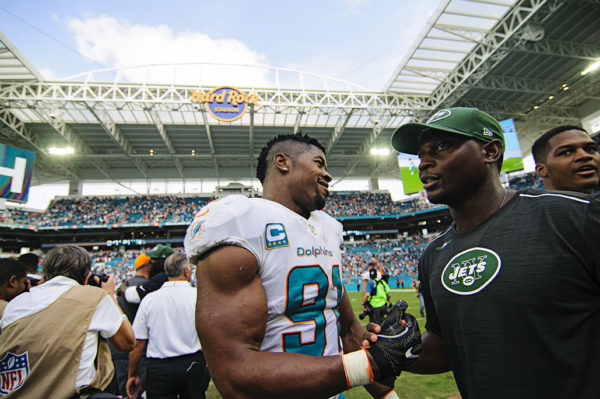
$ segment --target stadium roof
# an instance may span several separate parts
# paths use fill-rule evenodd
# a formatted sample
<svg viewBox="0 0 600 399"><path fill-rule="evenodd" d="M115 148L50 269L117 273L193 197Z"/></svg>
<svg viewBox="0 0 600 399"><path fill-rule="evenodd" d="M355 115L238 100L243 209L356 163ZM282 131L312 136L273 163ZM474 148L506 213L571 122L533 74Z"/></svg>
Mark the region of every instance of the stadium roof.
<svg viewBox="0 0 600 399"><path fill-rule="evenodd" d="M410 51L391 77L385 90L373 92L344 81L287 69L250 66L244 68L267 68L271 87L237 87L243 92L256 94L259 99L241 118L233 122L218 121L203 106L192 100L198 91L209 92L216 87L203 84L200 78L209 74L211 69L231 66L212 64L184 64L169 67L175 72L193 70L200 80L187 83L154 81L152 71L166 66L139 66L148 71L145 82L127 82L126 71L97 71L60 81L46 81L4 35L0 36L0 141L35 150L38 154L34 176L37 183L59 180L106 179L117 181L132 179L193 179L202 178L245 179L254 176L255 159L264 143L276 134L301 130L320 140L328 148L328 165L334 177L398 177L396 156L374 157L369 153L372 148L388 148L393 129L410 119L424 120L438 108L453 106L476 106L501 119L514 118L522 148L527 153L533 140L547 128L562 123L579 124L582 117L600 109L600 73L580 74L600 57L600 1L596 0L483 0L477 1L443 0ZM50 146L73 146L76 154L61 159L47 153Z"/></svg>

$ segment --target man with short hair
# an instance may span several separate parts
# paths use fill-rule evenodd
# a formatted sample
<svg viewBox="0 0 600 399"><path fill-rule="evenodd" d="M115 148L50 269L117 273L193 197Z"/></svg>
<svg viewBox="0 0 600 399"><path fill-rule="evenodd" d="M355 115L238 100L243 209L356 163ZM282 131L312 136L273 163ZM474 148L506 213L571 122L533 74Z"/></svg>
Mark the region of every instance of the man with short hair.
<svg viewBox="0 0 600 399"><path fill-rule="evenodd" d="M146 254L147 253L141 252L136 258L134 262L135 272L134 276L128 279L126 283L126 287L136 287L145 284L149 281L150 265L151 257ZM123 311L131 323L133 323L136 314L139 307L139 303L133 303L129 302L122 296L118 296L117 300Z"/></svg>
<svg viewBox="0 0 600 399"><path fill-rule="evenodd" d="M128 378L129 360L129 354L117 351L110 345L113 362L115 367L115 376L119 394L126 396L126 386ZM145 284L149 282L150 265L151 257L142 251L136 258L134 262L135 274L125 282L124 287L136 287ZM128 302L123 295L117 295L117 302L130 322L133 323L140 303L132 303ZM145 380L146 357L143 353L140 360L139 370L142 386L145 386L146 378Z"/></svg>
<svg viewBox="0 0 600 399"><path fill-rule="evenodd" d="M373 268L369 270L370 281L367 284L366 290L363 296L363 300L362 307L363 311L368 311L369 319L370 323L380 324L386 315L387 309L387 304L391 302L391 295L389 287L386 281L381 277L378 278L378 273L376 269Z"/></svg>
<svg viewBox="0 0 600 399"><path fill-rule="evenodd" d="M129 377L127 384L127 393L129 397L135 399L141 387L140 379L138 375L138 363L147 341L147 393L149 398L176 398L178 394L182 398L203 398L210 379L194 324L194 316L196 300L196 291L189 284L193 272L184 253L174 253L165 260L165 272L169 279L159 290L148 294L142 302L137 313L133 326L136 337L136 345L130 354Z"/></svg>
<svg viewBox="0 0 600 399"><path fill-rule="evenodd" d="M370 280L370 271L372 270L376 270L378 279L379 278L381 278L381 275L377 269L377 263L374 258L372 258L368 261L367 266L365 270L362 274L362 291L363 297L366 293L366 289L367 285Z"/></svg>
<svg viewBox="0 0 600 399"><path fill-rule="evenodd" d="M389 338L380 337L369 349L361 349L365 332L355 316L341 280L341 261L342 225L333 218L321 211L329 194L329 183L333 177L328 173L324 147L316 140L300 133L276 136L262 149L257 164L257 176L263 185L263 198L249 198L239 195L232 195L210 203L199 211L188 229L184 243L190 262L196 264L197 286L196 327L212 377L223 398L299 398L328 397L354 386L370 384L375 380L396 375L400 364L414 360L404 358L408 349L412 347L417 355L419 342L418 327L414 318L399 309L389 326ZM369 388L375 397L396 398L392 378L389 386L374 384ZM382 331L388 332L387 326L382 326Z"/></svg>
<svg viewBox="0 0 600 399"><path fill-rule="evenodd" d="M123 284L126 288L123 295L126 301L133 304L139 304L144 297L149 293L158 290L168 279L164 271L164 265L166 258L174 253L173 249L169 245L159 244L150 251L143 253L144 256L140 255L140 262L147 261L149 281L134 287L128 287L127 281Z"/></svg>
<svg viewBox="0 0 600 399"><path fill-rule="evenodd" d="M600 155L598 151L599 144L592 139L584 129L571 125L562 125L549 130L536 140L532 147L532 154L536 164L535 169L536 174L542 178L546 189L570 191L592 194L599 189L600 177Z"/></svg>
<svg viewBox="0 0 600 399"><path fill-rule="evenodd" d="M399 127L393 135L392 144L396 150L420 156L419 175L430 202L448 205L455 222L427 246L419 262L419 274L427 311L426 331L423 335L423 351L419 359L406 369L412 372L428 374L452 370L463 398L600 398L600 385L597 380L600 363L600 254L600 200L589 195L530 190L516 192L504 189L499 178L504 148L504 137L499 123L491 116L477 109L456 107L438 111L425 123L409 123Z"/></svg>
<svg viewBox="0 0 600 399"><path fill-rule="evenodd" d="M107 388L113 376L113 366L105 339L109 339L118 350L129 351L134 345L134 336L131 326L114 301L114 280L111 275L101 288L85 285L91 275L91 259L83 248L75 246L56 247L49 251L43 263L43 270L45 282L14 298L5 309L1 324L2 332L0 336L0 369L2 383L0 389L6 397L49 398L72 398L78 395L91 395L102 391Z"/></svg>
<svg viewBox="0 0 600 399"><path fill-rule="evenodd" d="M25 265L19 261L11 258L0 258L0 317L1 319L5 307L12 299L23 292L28 291L29 287L26 269Z"/></svg>
<svg viewBox="0 0 600 399"><path fill-rule="evenodd" d="M27 270L27 275L30 282L31 286L35 286L40 282L41 277L38 273L39 257L38 255L32 252L27 252L29 253L21 254L17 259L26 266Z"/></svg>

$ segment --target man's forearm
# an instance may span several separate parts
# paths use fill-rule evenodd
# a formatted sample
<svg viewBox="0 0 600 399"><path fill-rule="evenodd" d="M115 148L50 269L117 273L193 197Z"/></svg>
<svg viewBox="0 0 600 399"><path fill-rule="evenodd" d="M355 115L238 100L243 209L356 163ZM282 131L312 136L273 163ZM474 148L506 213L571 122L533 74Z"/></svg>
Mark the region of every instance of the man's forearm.
<svg viewBox="0 0 600 399"><path fill-rule="evenodd" d="M136 343L133 349L129 354L129 368L128 377L137 377L138 373L139 362L143 352L145 346L146 340L136 340Z"/></svg>
<svg viewBox="0 0 600 399"><path fill-rule="evenodd" d="M423 350L418 359L406 369L407 371L418 374L436 374L445 372L450 370L450 364L448 360L443 339L438 335L429 331L425 331L422 335Z"/></svg>

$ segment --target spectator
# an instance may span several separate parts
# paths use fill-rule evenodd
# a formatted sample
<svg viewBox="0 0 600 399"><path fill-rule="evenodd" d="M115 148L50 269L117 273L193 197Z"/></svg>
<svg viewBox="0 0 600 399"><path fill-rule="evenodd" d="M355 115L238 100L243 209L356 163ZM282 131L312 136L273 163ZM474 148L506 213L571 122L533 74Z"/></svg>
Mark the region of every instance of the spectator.
<svg viewBox="0 0 600 399"><path fill-rule="evenodd" d="M367 269L363 272L362 277L362 289L363 297L368 294L367 293L367 286L368 284L371 279L371 270L375 270L376 276L377 278L381 278L381 274L379 272L376 268L376 260L372 259L368 261Z"/></svg>
<svg viewBox="0 0 600 399"><path fill-rule="evenodd" d="M415 291L415 295L418 297L420 306L419 312L420 312L421 317L425 317L424 311L425 307L424 298L422 292L420 279L416 278L418 279L413 278L412 282L412 286Z"/></svg>
<svg viewBox="0 0 600 399"><path fill-rule="evenodd" d="M532 147L532 153L536 164L535 171L543 180L545 187L550 190L559 190L579 192L592 194L599 188L600 176L600 155L598 151L599 144L592 139L586 131L577 126L563 125L554 128L545 133L535 141Z"/></svg>
<svg viewBox="0 0 600 399"><path fill-rule="evenodd" d="M141 387L138 371L138 363L147 341L147 355L148 359L147 374L147 393L149 398L174 398L178 395L183 398L204 398L210 378L195 328L194 321L196 298L196 291L188 284L193 273L184 253L176 253L169 256L165 262L165 270L168 280L156 291L148 294L141 304L133 325L136 337L136 344L130 355L129 377L127 385L128 398L136 399Z"/></svg>
<svg viewBox="0 0 600 399"><path fill-rule="evenodd" d="M367 284L366 290L363 296L362 310L368 312L370 323L380 324L385 316L387 309L387 303L391 302L391 294L387 283L382 277L378 278L378 272L375 268L369 269L370 280Z"/></svg>
<svg viewBox="0 0 600 399"><path fill-rule="evenodd" d="M0 358L13 366L12 370L6 370L2 373L12 373L9 377L11 383L3 387L7 398L13 397L70 399L78 395L93 395L106 389L112 378L114 371L105 337L109 339L116 348L123 351L130 351L134 343L134 335L130 324L121 312L113 298L114 284L112 277L102 283L102 288L85 286L91 276L89 255L82 247L67 246L51 249L43 263L43 274L46 282L15 298L7 306L1 323L2 333L0 337Z"/></svg>
<svg viewBox="0 0 600 399"><path fill-rule="evenodd" d="M168 278L164 271L164 265L166 258L174 253L173 249L167 245L159 244L150 251L146 252L145 255L150 258L149 265L149 274L150 280L142 284L135 287L127 287L127 283L125 283L125 288L124 297L127 302L135 304L139 304L144 297L149 293L158 290Z"/></svg>
<svg viewBox="0 0 600 399"><path fill-rule="evenodd" d="M111 344L110 348L113 361L115 368L115 376L119 394L127 396L126 387L128 377L129 361L129 354L117 351ZM127 280L125 286L134 287L144 284L148 282L151 257L142 252L137 257L134 262L135 272L134 276ZM122 294L117 297L117 302L131 323L134 321L139 305L138 303L128 303ZM144 386L146 381L145 374L147 358L143 353L140 360L139 373L141 380L141 385Z"/></svg>
<svg viewBox="0 0 600 399"><path fill-rule="evenodd" d="M1 319L5 307L12 299L23 292L28 291L29 285L26 270L26 266L21 262L17 260L9 258L0 258L0 317Z"/></svg>
<svg viewBox="0 0 600 399"><path fill-rule="evenodd" d="M41 277L38 273L39 260L39 256L34 253L31 252L20 255L18 259L21 262L26 266L27 270L27 276L29 280L32 287L37 285L39 282Z"/></svg>

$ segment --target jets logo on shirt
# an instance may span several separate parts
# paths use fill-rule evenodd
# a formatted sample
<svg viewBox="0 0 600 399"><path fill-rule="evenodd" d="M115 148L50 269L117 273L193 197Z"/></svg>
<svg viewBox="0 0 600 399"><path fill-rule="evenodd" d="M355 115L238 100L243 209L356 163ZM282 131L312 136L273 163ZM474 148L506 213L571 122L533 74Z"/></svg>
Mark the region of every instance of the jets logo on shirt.
<svg viewBox="0 0 600 399"><path fill-rule="evenodd" d="M287 236L286 230L282 223L267 223L265 230L265 249L272 249L289 246L289 242Z"/></svg>
<svg viewBox="0 0 600 399"><path fill-rule="evenodd" d="M493 251L485 248L475 247L464 251L454 256L447 264L442 273L441 282L445 289L453 293L461 295L471 295L483 290L486 286L492 282L499 272L501 267L501 258Z"/></svg>
<svg viewBox="0 0 600 399"><path fill-rule="evenodd" d="M8 352L0 361L0 395L3 396L15 391L21 387L29 373L28 352L18 355Z"/></svg>

